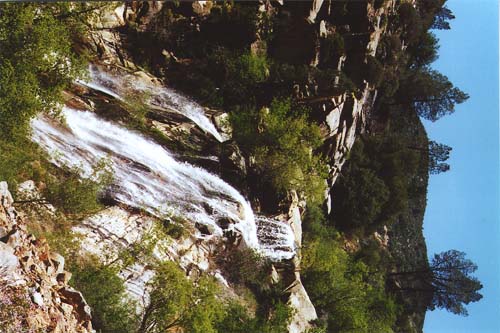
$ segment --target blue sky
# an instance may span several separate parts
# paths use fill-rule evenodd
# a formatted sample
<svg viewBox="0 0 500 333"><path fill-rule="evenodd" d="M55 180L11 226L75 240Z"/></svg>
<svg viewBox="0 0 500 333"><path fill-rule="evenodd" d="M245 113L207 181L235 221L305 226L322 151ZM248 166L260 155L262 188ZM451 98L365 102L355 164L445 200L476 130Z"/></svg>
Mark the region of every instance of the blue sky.
<svg viewBox="0 0 500 333"><path fill-rule="evenodd" d="M437 32L440 42L439 58L432 66L447 76L457 86L470 95L469 101L457 106L455 113L434 123L425 122L430 139L449 145L454 148L450 159L451 171L430 177L428 192L428 203L424 223L424 232L427 242L429 255L451 249L463 250L471 260L479 265L476 275L484 285L482 292L484 297L480 302L468 305L469 317L461 317L442 311L427 312L424 333L465 332L469 333L500 332L500 261L499 156L498 31L498 0L449 0L447 4L457 18L451 22L452 30Z"/></svg>

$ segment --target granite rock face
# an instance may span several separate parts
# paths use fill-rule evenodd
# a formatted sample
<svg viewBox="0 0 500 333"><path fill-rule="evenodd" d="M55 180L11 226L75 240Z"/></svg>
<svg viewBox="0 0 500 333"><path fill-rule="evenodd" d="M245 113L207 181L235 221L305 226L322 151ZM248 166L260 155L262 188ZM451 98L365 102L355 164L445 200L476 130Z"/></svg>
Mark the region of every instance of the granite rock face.
<svg viewBox="0 0 500 333"><path fill-rule="evenodd" d="M3 310L5 304L13 303L10 313L1 315L11 317L7 329L17 333L19 329L28 332L35 332L82 333L93 332L91 322L91 312L81 293L69 286L68 281L70 274L64 270L64 258L59 254L52 252L44 239L37 239L32 235L28 233L24 218L14 209L14 202L6 182L0 182L0 288L2 295L0 306Z"/></svg>

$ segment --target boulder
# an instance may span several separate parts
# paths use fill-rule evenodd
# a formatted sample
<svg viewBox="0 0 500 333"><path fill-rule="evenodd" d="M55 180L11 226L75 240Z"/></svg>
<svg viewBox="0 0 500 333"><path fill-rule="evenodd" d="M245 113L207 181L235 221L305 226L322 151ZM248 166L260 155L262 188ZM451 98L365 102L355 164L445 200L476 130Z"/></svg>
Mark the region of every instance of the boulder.
<svg viewBox="0 0 500 333"><path fill-rule="evenodd" d="M307 331L311 326L310 322L318 318L316 311L305 289L300 280L298 280L292 288L291 291L288 302L289 305L293 310L291 321L288 327L289 333L302 333Z"/></svg>
<svg viewBox="0 0 500 333"><path fill-rule="evenodd" d="M5 280L10 280L16 274L16 270L19 265L19 261L16 255L14 255L14 249L10 246L0 241L0 279Z"/></svg>

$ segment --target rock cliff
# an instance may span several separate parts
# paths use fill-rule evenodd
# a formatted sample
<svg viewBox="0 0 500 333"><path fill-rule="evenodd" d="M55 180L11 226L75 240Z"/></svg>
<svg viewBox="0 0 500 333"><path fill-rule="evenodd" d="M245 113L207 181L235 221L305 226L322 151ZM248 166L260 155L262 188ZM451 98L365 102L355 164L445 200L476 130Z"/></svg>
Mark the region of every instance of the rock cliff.
<svg viewBox="0 0 500 333"><path fill-rule="evenodd" d="M13 199L5 182L0 182L0 294L0 307L4 309L10 307L6 318L1 318L2 331L10 333L25 332L74 332L83 333L92 332L91 317L91 310L88 306L82 294L68 285L71 273L64 270L65 259L60 255L51 251L45 239L37 239L32 235L28 233L25 218L16 211Z"/></svg>

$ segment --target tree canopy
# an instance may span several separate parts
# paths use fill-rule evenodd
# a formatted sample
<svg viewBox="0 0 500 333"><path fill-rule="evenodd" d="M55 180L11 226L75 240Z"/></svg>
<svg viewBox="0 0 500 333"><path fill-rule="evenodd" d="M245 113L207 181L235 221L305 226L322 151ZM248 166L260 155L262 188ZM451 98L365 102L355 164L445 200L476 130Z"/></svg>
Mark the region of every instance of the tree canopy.
<svg viewBox="0 0 500 333"><path fill-rule="evenodd" d="M412 286L402 287L401 290L428 293L433 297L427 307L432 310L439 308L445 309L455 314L466 316L469 315L465 306L470 303L479 301L483 296L479 293L483 286L479 280L471 275L477 270L477 265L465 257L466 253L455 250L449 250L438 254L435 254L428 268L409 272L399 272L390 274L393 276L406 276L420 282L420 286Z"/></svg>
<svg viewBox="0 0 500 333"><path fill-rule="evenodd" d="M444 163L449 157L452 148L444 144L441 144L434 141L429 141L429 173L433 174L437 174L439 173L448 171L450 169L450 165L448 163Z"/></svg>
<svg viewBox="0 0 500 333"><path fill-rule="evenodd" d="M436 14L434 18L434 20L431 26L432 29L446 30L450 30L450 25L449 20L455 19L455 17L450 9L449 9L445 6L444 6L440 8L440 9Z"/></svg>
<svg viewBox="0 0 500 333"><path fill-rule="evenodd" d="M410 103L413 107L418 115L426 119L434 122L444 116L455 112L455 105L462 103L467 100L469 96L451 83L445 75L426 67L421 69L410 70L407 76L403 81L400 91L400 98L403 103Z"/></svg>
<svg viewBox="0 0 500 333"><path fill-rule="evenodd" d="M464 305L478 301L483 297L479 292L483 287L479 280L471 275L477 270L477 265L470 260L465 258L465 253L457 250L449 250L439 254L435 254L430 267L432 274L432 284L434 296L430 308L444 308L453 313L466 316L468 313Z"/></svg>
<svg viewBox="0 0 500 333"><path fill-rule="evenodd" d="M37 113L41 111L51 112L55 110L61 100L61 92L72 80L82 72L83 64L80 57L73 52L71 38L73 30L72 25L58 19L57 16L64 11L65 6L32 4L0 4L0 128L3 135L11 136L16 132L22 134L27 131L29 120Z"/></svg>

